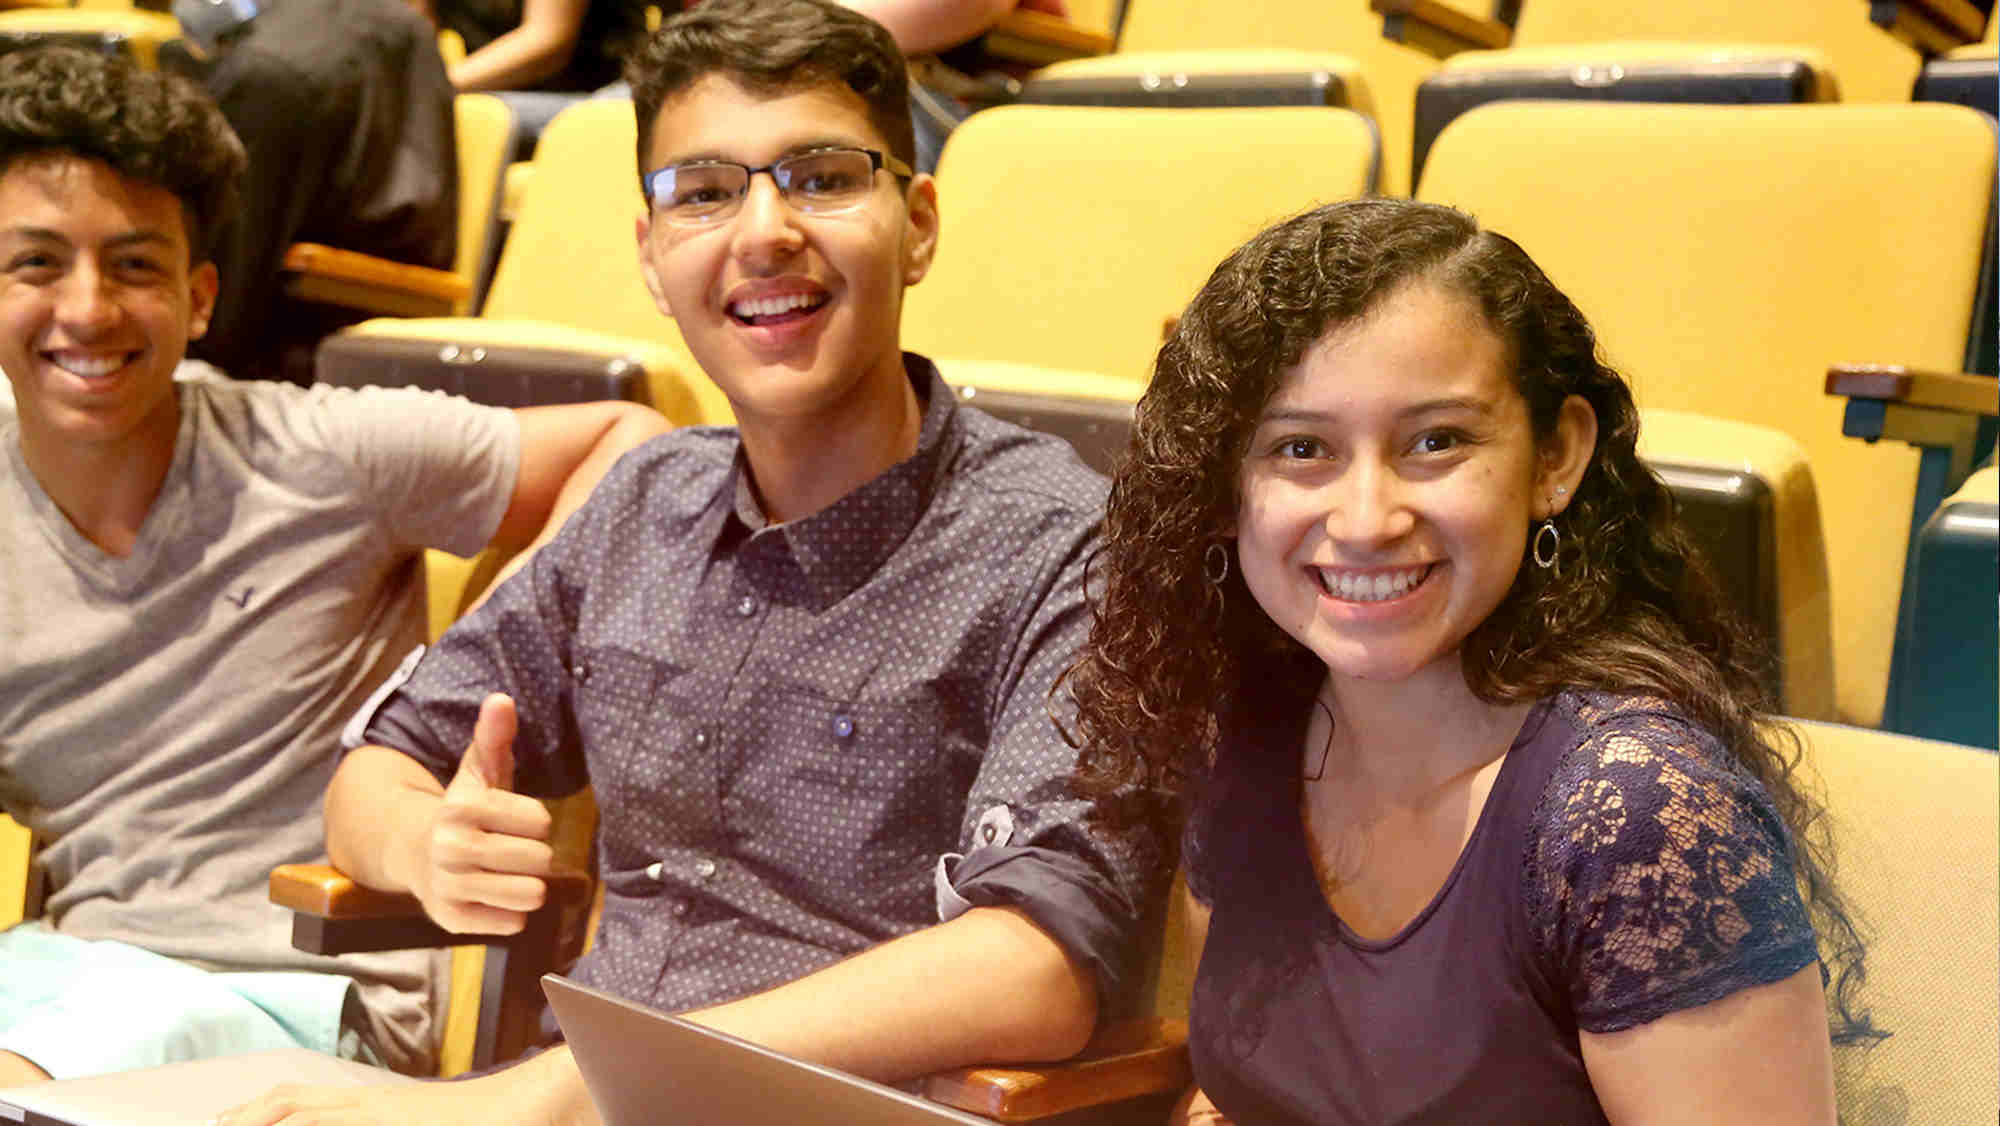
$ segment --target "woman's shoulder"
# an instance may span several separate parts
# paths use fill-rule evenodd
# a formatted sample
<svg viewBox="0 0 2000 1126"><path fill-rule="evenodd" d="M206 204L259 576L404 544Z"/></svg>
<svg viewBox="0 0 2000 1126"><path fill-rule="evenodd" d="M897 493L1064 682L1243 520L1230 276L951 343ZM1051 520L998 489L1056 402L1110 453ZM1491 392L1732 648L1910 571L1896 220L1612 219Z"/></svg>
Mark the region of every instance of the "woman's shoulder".
<svg viewBox="0 0 2000 1126"><path fill-rule="evenodd" d="M1573 693L1554 702L1569 744L1538 799L1526 847L1523 888L1539 946L1571 988L1582 1027L1606 1032L1725 994L1747 981L1772 981L1812 958L1812 935L1794 880L1793 843L1770 795L1714 734L1663 699L1601 693Z"/></svg>

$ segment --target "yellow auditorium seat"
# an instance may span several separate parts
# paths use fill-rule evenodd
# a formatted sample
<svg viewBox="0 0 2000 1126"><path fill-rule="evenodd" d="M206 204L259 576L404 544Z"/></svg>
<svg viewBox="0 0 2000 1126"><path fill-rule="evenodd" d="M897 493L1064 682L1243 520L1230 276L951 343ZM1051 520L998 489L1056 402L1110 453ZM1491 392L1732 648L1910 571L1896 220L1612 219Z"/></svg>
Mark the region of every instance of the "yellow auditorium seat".
<svg viewBox="0 0 2000 1126"><path fill-rule="evenodd" d="M1351 99L1347 104L1371 115L1378 124L1386 157L1380 176L1380 191L1396 196L1410 192L1407 158L1411 148L1412 110L1417 85L1436 68L1436 60L1423 52L1380 36L1380 22L1361 0L1228 0L1128 0L1113 60L1126 56L1129 66L1200 74L1207 66L1178 56L1188 52L1260 50L1294 51L1350 58L1359 70L1353 86L1368 91L1366 107ZM1243 56L1217 56L1223 66L1240 67ZM1482 8L1476 0L1452 0L1470 10ZM1157 54L1162 62L1148 61Z"/></svg>
<svg viewBox="0 0 2000 1126"><path fill-rule="evenodd" d="M169 14L126 7L27 7L0 11L0 44L22 46L38 42L60 43L97 50L126 52L144 68L154 68L159 46L180 37L179 23Z"/></svg>
<svg viewBox="0 0 2000 1126"><path fill-rule="evenodd" d="M2000 938L2000 851L1995 848L2000 829L2000 760L1992 752L1847 726L1799 722L1807 776L1822 781L1836 857L1835 882L1860 917L1868 947L1860 1003L1889 1038L1871 1046L1835 1049L1836 1086L1842 1123L1852 1126L1899 1126L1993 1122L2000 1109Z"/></svg>
<svg viewBox="0 0 2000 1126"><path fill-rule="evenodd" d="M1085 464L1109 477L1129 446L1133 409L1145 386L1141 381L1103 376L1097 373L1006 364L951 361L941 365L941 373L961 402L1020 426L1060 436L1071 444Z"/></svg>
<svg viewBox="0 0 2000 1126"><path fill-rule="evenodd" d="M1803 46L1821 51L1839 78L1844 100L1866 102L1906 101L1921 58L1917 50L1870 22L1870 4L1857 0L1679 0L1673 3L1606 3L1601 0L1519 0L1501 5L1513 19L1475 19L1454 11L1437 12L1436 0L1369 0L1377 12L1396 13L1383 27L1386 35L1399 26L1424 32L1423 42L1438 51L1531 47L1569 47L1627 41Z"/></svg>
<svg viewBox="0 0 2000 1126"><path fill-rule="evenodd" d="M1420 183L1428 151L1440 131L1453 119L1477 106L1500 100L1558 100L1735 104L1778 104L1840 101L1838 80L1825 52L1808 45L1614 41L1598 43L1464 51L1453 54L1417 88L1413 127L1412 180Z"/></svg>
<svg viewBox="0 0 2000 1126"><path fill-rule="evenodd" d="M1731 602L1770 647L1765 673L1780 711L1792 716L1825 720L1836 715L1833 641L1825 538L1817 493L1804 449L1792 437L1770 427L1662 408L1642 408L1638 453L1675 494L1684 524L1703 548Z"/></svg>
<svg viewBox="0 0 2000 1126"><path fill-rule="evenodd" d="M643 209L635 166L636 126L630 102L605 98L582 102L558 115L538 141L535 174L504 244L479 317L374 319L345 331L323 345L322 368L327 348L356 349L353 338L425 343L452 365L492 365L519 349L537 350L552 365L561 360L640 370L646 401L675 423L728 422L732 417L721 393L700 372L672 324L655 306L641 279L633 225Z"/></svg>
<svg viewBox="0 0 2000 1126"><path fill-rule="evenodd" d="M1995 171L1992 120L1960 107L1939 105L1742 107L1500 103L1473 110L1443 131L1427 165L1421 198L1462 207L1522 244L1593 322L1609 360L1633 380L1639 403L1761 425L1787 434L1805 450L1818 493L1828 555L1837 715L1872 727L1881 716L1917 472L1917 453L1892 443L1863 444L1841 436L1841 404L1822 393L1826 369L1836 363L1895 361L1933 370L1959 370L1966 353Z"/></svg>
<svg viewBox="0 0 2000 1126"><path fill-rule="evenodd" d="M0 814L0 931L37 913L34 893L39 889L29 886L32 875L32 840L28 830L5 814Z"/></svg>
<svg viewBox="0 0 2000 1126"><path fill-rule="evenodd" d="M1155 110L1009 105L973 115L947 141L937 175L943 231L931 274L905 294L903 340L940 360L993 361L1085 370L1136 382L1148 378L1166 319L1178 313L1225 254L1271 222L1318 203L1366 194L1373 185L1378 151L1370 123L1351 111L1321 108Z"/></svg>
<svg viewBox="0 0 2000 1126"><path fill-rule="evenodd" d="M458 94L453 101L459 184L459 216L457 248L452 271L467 282L471 290L456 312L464 316L478 310L496 247L497 216L504 173L514 146L517 124L507 102L491 94Z"/></svg>
<svg viewBox="0 0 2000 1126"><path fill-rule="evenodd" d="M1977 3L1972 0L1871 0L1869 7L1871 21L1926 55L1946 54L1984 40L1990 43L1992 34L1991 2Z"/></svg>
<svg viewBox="0 0 2000 1126"><path fill-rule="evenodd" d="M1227 108L1286 105L1325 106L1350 109L1373 118L1373 100L1359 64L1352 57L1339 53L1283 48L1222 48L1114 54L1057 63L1040 69L1023 84L1019 101L1026 104L1096 105L1141 108Z"/></svg>

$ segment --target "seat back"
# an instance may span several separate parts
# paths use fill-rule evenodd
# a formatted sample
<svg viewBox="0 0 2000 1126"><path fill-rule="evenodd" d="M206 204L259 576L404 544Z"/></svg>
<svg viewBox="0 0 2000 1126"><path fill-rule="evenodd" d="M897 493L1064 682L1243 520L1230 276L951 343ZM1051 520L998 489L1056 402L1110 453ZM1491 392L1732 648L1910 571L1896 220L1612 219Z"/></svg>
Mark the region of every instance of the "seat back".
<svg viewBox="0 0 2000 1126"><path fill-rule="evenodd" d="M459 211L458 240L453 270L471 286L471 292L459 311L465 315L479 309L495 252L498 202L507 161L514 147L517 125L508 103L491 94L468 93L455 96L454 111L459 182Z"/></svg>
<svg viewBox="0 0 2000 1126"><path fill-rule="evenodd" d="M1992 121L1960 107L1930 105L1742 107L1500 103L1473 110L1445 130L1432 152L1420 198L1462 207L1523 245L1593 323L1607 358L1631 379L1640 404L1753 423L1786 433L1805 450L1816 482L1829 557L1838 715L1872 726L1881 715L1918 458L1908 447L1856 442L1841 435L1842 404L1822 393L1826 369L1836 362L1891 362L1955 371L1966 352L1995 166Z"/></svg>
<svg viewBox="0 0 2000 1126"><path fill-rule="evenodd" d="M1113 474L1129 443L1134 407L1145 386L1137 381L1111 379L1094 373L1006 364L951 362L942 366L942 374L964 403L1019 426L1062 437L1071 444L1085 464L1106 476Z"/></svg>
<svg viewBox="0 0 2000 1126"><path fill-rule="evenodd" d="M1129 0L1117 47L1117 53L1176 52L1214 49L1273 48L1336 53L1354 59L1370 93L1370 110L1380 130L1386 155L1380 179L1382 192L1403 196L1411 190L1406 155L1410 150L1412 111L1417 85L1438 66L1435 59L1417 49L1382 38L1382 20L1364 0L1229 0ZM1479 9L1478 0L1452 0L1457 8Z"/></svg>
<svg viewBox="0 0 2000 1126"><path fill-rule="evenodd" d="M2000 470L1990 465L1971 476L1922 526L1912 551L1898 625L1884 728L1991 749L2000 746L2000 585Z"/></svg>
<svg viewBox="0 0 2000 1126"><path fill-rule="evenodd" d="M930 275L906 294L902 339L936 357L1084 369L1135 382L1147 379L1166 319L1178 313L1225 254L1267 224L1314 204L1364 194L1373 186L1375 136L1366 118L1338 109L1143 110L1008 105L974 115L951 136L940 163L938 186L943 226L939 251Z"/></svg>
<svg viewBox="0 0 2000 1126"><path fill-rule="evenodd" d="M1042 68L1024 82L1017 101L1024 104L1122 106L1138 108L1231 108L1284 105L1347 108L1372 117L1372 100L1358 64L1347 55L1278 48L1247 48L1123 53L1064 61Z"/></svg>
<svg viewBox="0 0 2000 1126"><path fill-rule="evenodd" d="M1911 95L1913 101L1935 101L1966 106L1992 116L2000 116L2000 49L1994 42L1995 29L2000 27L2000 19L1989 18L1985 41L1951 51L1947 57L1926 62ZM1993 375L2000 370L2000 285L1996 285L1996 262L2000 262L2000 224L1990 219L1986 237L1985 286L1976 315L1975 338L1980 344L1964 366L1966 371Z"/></svg>
<svg viewBox="0 0 2000 1126"><path fill-rule="evenodd" d="M644 211L634 159L636 127L632 103L618 99L591 99L565 110L550 123L537 144L535 170L500 254L477 322L377 320L365 324L367 334L443 341L467 356L476 348L567 350L615 364L631 358L644 366L651 405L676 422L726 422L731 417L725 398L700 372L671 320L656 307L640 275L635 223Z"/></svg>
<svg viewBox="0 0 2000 1126"><path fill-rule="evenodd" d="M181 30L175 18L167 13L130 8L90 7L36 8L0 11L0 52L33 46L66 45L113 54L126 54L147 70L155 67L160 45L180 38Z"/></svg>
<svg viewBox="0 0 2000 1126"><path fill-rule="evenodd" d="M1804 450L1790 437L1769 427L1657 408L1642 410L1639 454L1675 494L1682 521L1699 544L1733 608L1766 648L1765 680L1784 715L1828 720L1836 714L1826 548L1817 493Z"/></svg>
<svg viewBox="0 0 2000 1126"><path fill-rule="evenodd" d="M0 931L36 913L30 886L32 875L32 839L29 830L5 814L0 814Z"/></svg>
<svg viewBox="0 0 2000 1126"><path fill-rule="evenodd" d="M1868 937L1862 1004L1890 1038L1868 1048L1835 1049L1836 1078L1843 1123L1867 1125L1992 1122L2000 1111L2000 1019L1994 1000L2000 993L2000 886L1995 841L2000 829L2000 774L1992 753L1836 724L1800 723L1807 767L1823 781L1837 856L1836 882L1859 915Z"/></svg>
<svg viewBox="0 0 2000 1126"><path fill-rule="evenodd" d="M1616 42L1458 52L1418 86L1411 163L1413 181L1420 183L1428 152L1440 131L1455 118L1477 106L1500 100L1551 99L1555 100L1734 104L1793 103L1838 100L1838 82L1824 53L1811 46L1623 41Z"/></svg>
<svg viewBox="0 0 2000 1126"><path fill-rule="evenodd" d="M641 278L634 226L644 209L635 162L636 124L631 102L609 98L586 100L561 112L546 128L537 144L534 172L497 263L482 315L487 318L549 321L588 331L682 346L672 322L657 309Z"/></svg>
<svg viewBox="0 0 2000 1126"><path fill-rule="evenodd" d="M1643 40L1803 45L1823 51L1839 78L1843 100L1863 102L1898 102L1906 100L1920 62L1918 52L1869 22L1869 5L1857 2L1818 0L1679 0L1673 3L1605 3L1600 0L1529 0L1521 5L1513 42L1521 47L1599 43L1620 40Z"/></svg>

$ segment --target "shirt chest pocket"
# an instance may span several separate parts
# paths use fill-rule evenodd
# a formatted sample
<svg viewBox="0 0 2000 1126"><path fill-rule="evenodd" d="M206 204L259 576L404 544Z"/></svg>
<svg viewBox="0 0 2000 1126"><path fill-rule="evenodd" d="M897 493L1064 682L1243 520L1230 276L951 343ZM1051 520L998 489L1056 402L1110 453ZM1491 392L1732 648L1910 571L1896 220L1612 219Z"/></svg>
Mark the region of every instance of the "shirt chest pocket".
<svg viewBox="0 0 2000 1126"><path fill-rule="evenodd" d="M802 693L773 693L754 726L728 794L731 827L760 860L794 874L830 900L869 905L874 915L921 917L928 899L927 871L939 853L949 849L964 794L952 794L942 769L940 709L935 698L922 692L891 701L837 701Z"/></svg>
<svg viewBox="0 0 2000 1126"><path fill-rule="evenodd" d="M643 727L657 696L663 669L659 662L625 649L600 645L580 651L570 668L573 708L581 741L594 759L600 750L620 750L630 747Z"/></svg>

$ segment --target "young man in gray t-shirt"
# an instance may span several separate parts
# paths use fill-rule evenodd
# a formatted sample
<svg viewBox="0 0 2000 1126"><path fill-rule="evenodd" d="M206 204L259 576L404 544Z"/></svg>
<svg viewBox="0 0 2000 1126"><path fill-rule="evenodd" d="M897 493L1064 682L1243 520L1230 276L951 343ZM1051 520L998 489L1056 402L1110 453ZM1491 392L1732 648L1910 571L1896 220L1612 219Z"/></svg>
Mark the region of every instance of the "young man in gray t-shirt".
<svg viewBox="0 0 2000 1126"><path fill-rule="evenodd" d="M45 50L0 57L0 355L15 401L0 414L0 803L43 840L34 875L49 891L40 918L0 933L0 1085L291 1044L346 1051L412 1071L430 1068L435 1048L427 1002L436 980L423 953L335 961L291 951L284 914L263 900L271 866L317 858L323 845L319 800L333 769L339 726L424 635L423 548L465 553L549 535L622 451L667 428L659 415L627 403L506 411L413 391L307 389L210 377L174 380L189 341L205 332L219 283L206 249L245 157L216 108L192 85L79 51Z"/></svg>

